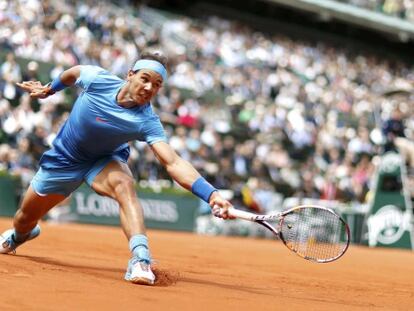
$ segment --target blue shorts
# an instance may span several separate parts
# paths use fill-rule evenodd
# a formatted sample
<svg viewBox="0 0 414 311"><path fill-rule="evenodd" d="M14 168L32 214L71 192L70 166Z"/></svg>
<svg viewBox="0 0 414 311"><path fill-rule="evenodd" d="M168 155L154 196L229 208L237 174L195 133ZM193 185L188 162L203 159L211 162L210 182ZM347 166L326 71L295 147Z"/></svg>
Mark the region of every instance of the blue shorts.
<svg viewBox="0 0 414 311"><path fill-rule="evenodd" d="M47 168L47 163L43 162L31 182L31 186L38 195L59 194L66 196L68 196L80 186L85 181L91 186L96 177L110 161L120 161L126 163L129 155L129 149L127 154L124 152L117 153L101 158L94 162L82 163L73 164L56 168Z"/></svg>

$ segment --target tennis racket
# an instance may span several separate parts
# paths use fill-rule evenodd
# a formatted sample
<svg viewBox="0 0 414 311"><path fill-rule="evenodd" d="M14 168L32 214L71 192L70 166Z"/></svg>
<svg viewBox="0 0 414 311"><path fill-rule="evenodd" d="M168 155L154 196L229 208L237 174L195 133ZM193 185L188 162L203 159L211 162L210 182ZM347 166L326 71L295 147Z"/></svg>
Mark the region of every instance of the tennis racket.
<svg viewBox="0 0 414 311"><path fill-rule="evenodd" d="M301 205L276 214L259 215L244 211L239 210L232 207L228 209L228 215L232 217L255 222L265 227L282 240L286 247L304 259L319 263L324 263L331 262L340 258L347 251L350 241L350 231L348 226L343 219L332 210L324 207L313 205ZM223 211L218 206L213 208L213 214L217 216Z"/></svg>

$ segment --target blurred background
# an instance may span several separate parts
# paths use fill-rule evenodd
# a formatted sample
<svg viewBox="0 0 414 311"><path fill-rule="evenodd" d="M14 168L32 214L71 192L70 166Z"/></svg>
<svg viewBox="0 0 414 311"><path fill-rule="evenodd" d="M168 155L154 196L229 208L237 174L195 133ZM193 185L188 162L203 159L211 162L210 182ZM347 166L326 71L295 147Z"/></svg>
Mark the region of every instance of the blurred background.
<svg viewBox="0 0 414 311"><path fill-rule="evenodd" d="M346 0L190 1L182 0L170 1L22 0L10 1L0 0L0 152L1 189L0 215L12 216L23 193L37 169L41 154L49 148L59 128L67 118L77 94L77 89L66 90L44 100L32 100L15 86L15 81L36 80L47 83L67 68L80 64L98 65L123 78L143 50L162 50L169 58L169 79L152 104L164 123L170 144L185 159L191 162L209 182L219 189L239 208L259 213L268 213L304 203L325 205L336 209L350 223L354 243L413 248L412 205L414 192L414 0ZM206 234L233 234L265 237L266 233L244 222L225 222L210 217L209 206L198 200L190 200L171 180L144 142L131 142L130 166L136 179L149 227L193 231ZM82 187L66 202L49 215L49 221L73 221L117 224L116 207ZM173 225L174 220L188 225ZM170 219L164 214L170 208Z"/></svg>

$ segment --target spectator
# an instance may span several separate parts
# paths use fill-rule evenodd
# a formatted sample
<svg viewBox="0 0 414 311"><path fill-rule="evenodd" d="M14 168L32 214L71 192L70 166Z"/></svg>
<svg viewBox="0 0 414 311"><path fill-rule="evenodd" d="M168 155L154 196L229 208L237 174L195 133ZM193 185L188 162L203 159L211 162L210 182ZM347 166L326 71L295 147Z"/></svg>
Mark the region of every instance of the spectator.
<svg viewBox="0 0 414 311"><path fill-rule="evenodd" d="M399 107L396 107L392 112L390 118L385 121L383 127L383 133L385 137L386 141L384 147L384 151L395 150L395 141L396 137L405 137L404 129L405 129L402 116L402 113Z"/></svg>
<svg viewBox="0 0 414 311"><path fill-rule="evenodd" d="M21 81L22 78L20 66L16 61L14 53L8 53L6 56L6 61L0 66L1 82L1 87L2 93L4 98L8 99L14 106L17 104L17 100L19 96L19 92L16 87L14 83Z"/></svg>

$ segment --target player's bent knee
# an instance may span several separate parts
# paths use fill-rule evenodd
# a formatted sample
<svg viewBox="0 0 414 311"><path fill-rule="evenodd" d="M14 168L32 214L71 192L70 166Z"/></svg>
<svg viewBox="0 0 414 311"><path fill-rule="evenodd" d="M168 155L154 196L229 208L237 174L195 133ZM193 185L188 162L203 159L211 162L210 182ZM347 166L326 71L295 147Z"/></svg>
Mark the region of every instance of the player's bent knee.
<svg viewBox="0 0 414 311"><path fill-rule="evenodd" d="M125 195L131 191L135 190L135 183L134 179L127 175L123 175L122 177L112 181L111 185L115 196L124 195Z"/></svg>

